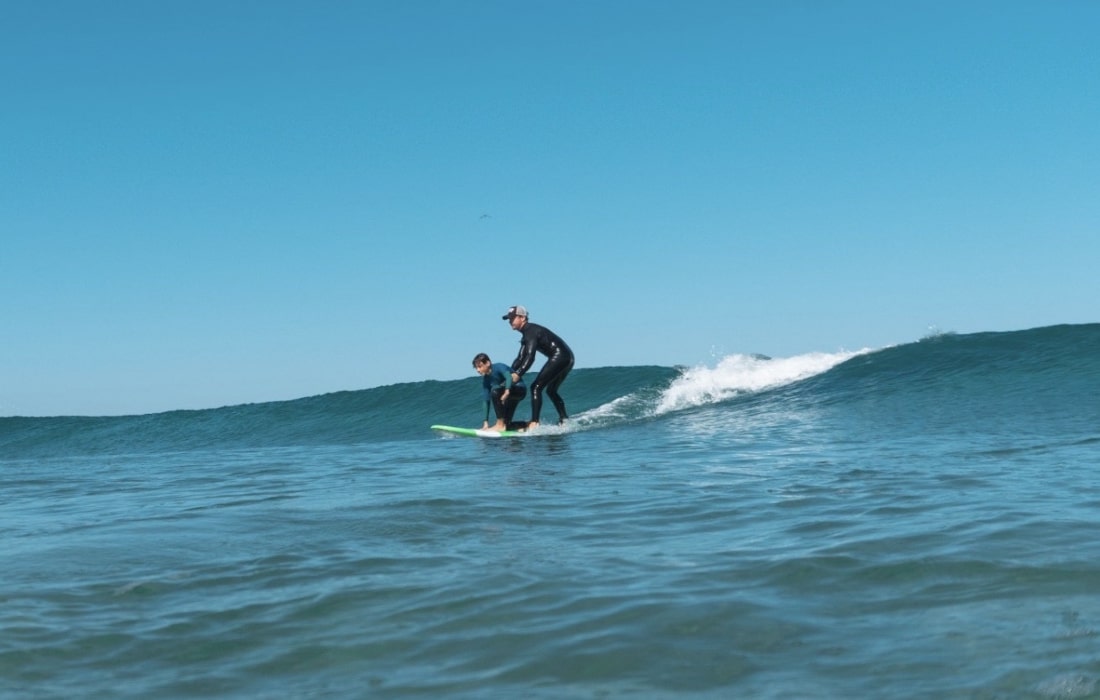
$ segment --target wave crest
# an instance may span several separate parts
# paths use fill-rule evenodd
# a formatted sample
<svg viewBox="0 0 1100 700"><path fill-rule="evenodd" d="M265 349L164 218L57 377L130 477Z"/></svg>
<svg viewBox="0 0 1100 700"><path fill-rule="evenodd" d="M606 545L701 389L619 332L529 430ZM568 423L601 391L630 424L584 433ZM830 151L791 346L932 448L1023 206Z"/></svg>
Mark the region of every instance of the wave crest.
<svg viewBox="0 0 1100 700"><path fill-rule="evenodd" d="M776 388L820 374L853 357L870 352L870 348L857 351L846 351L834 353L811 353L785 358L770 358L758 355L735 354L722 358L715 367L699 366L687 369L664 390L654 408L655 415L721 402L745 393Z"/></svg>

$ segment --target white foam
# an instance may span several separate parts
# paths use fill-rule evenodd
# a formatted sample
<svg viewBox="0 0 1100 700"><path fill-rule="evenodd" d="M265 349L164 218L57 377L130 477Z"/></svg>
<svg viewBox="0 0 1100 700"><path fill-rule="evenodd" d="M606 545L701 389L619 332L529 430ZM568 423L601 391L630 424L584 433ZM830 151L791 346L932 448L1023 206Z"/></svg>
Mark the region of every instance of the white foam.
<svg viewBox="0 0 1100 700"><path fill-rule="evenodd" d="M661 394L654 411L655 415L723 401L741 394L779 387L817 375L853 357L871 351L866 350L831 353L812 353L786 358L767 358L760 356L736 354L722 358L715 367L698 366L686 370Z"/></svg>

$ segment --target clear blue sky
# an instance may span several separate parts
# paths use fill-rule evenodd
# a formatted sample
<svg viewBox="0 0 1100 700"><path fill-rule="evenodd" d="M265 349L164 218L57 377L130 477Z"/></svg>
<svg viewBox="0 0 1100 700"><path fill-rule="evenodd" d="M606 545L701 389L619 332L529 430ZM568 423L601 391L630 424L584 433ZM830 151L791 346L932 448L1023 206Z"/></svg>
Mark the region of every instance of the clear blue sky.
<svg viewBox="0 0 1100 700"><path fill-rule="evenodd" d="M499 317L516 302L567 339L580 366L708 364L731 352L787 356L913 342L934 329L964 333L1100 321L1100 3L1091 0L699 2L629 0L328 2L224 1L177 2L45 0L0 4L0 415L121 414L268 401L403 382L471 376L470 358L480 350L510 362L519 338Z"/></svg>

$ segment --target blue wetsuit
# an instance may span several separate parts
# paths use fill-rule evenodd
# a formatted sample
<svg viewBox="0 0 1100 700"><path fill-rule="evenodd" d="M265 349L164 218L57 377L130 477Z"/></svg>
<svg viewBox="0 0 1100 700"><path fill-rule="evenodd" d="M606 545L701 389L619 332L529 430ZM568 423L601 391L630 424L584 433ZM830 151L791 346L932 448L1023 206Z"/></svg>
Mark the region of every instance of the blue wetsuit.
<svg viewBox="0 0 1100 700"><path fill-rule="evenodd" d="M489 374L483 375L482 380L485 422L489 420L489 409L491 404L498 419L503 419L506 425L511 424L517 405L526 395L526 387L523 383L522 379L518 382L512 382L511 369L506 363L493 363ZM509 391L508 399L504 401L500 398L505 390Z"/></svg>

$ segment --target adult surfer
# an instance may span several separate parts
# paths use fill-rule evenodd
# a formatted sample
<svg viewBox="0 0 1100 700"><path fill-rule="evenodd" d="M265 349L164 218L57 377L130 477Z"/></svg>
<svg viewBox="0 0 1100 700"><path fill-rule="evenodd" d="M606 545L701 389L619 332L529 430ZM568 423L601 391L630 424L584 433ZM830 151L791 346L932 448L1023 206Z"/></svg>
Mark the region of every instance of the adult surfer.
<svg viewBox="0 0 1100 700"><path fill-rule="evenodd" d="M526 395L526 388L522 381L513 381L510 365L503 363L493 363L487 353L480 353L473 358L472 364L478 374L482 376L482 384L484 400L484 420L482 429L495 431L518 430L526 427L525 423L514 424L513 416L518 404ZM490 404L495 412L496 424L490 427L489 422L489 414Z"/></svg>
<svg viewBox="0 0 1100 700"><path fill-rule="evenodd" d="M533 364L537 352L544 354L547 360L530 386L531 407L532 411L528 429L534 429L539 425L542 403L542 394L544 390L558 412L560 425L567 419L565 403L558 390L574 365L574 355L568 345L557 335L543 326L529 322L527 309L522 306L512 306L502 318L510 323L511 328L522 334L520 351L511 366L513 381L520 381Z"/></svg>

